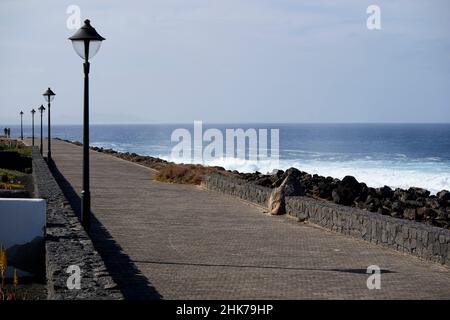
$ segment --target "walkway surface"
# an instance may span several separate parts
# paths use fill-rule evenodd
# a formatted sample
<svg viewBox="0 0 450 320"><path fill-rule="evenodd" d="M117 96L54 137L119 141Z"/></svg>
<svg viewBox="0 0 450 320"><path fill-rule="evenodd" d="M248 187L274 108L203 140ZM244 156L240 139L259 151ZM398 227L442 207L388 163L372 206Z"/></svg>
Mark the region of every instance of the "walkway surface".
<svg viewBox="0 0 450 320"><path fill-rule="evenodd" d="M269 216L260 209L229 197L194 186L169 184L153 181L153 170L108 155L91 151L91 171L92 207L96 220L93 227L93 240L126 298L203 299L342 299L450 298L450 270L440 265L428 262L362 241L331 232L309 225L301 224L285 216ZM81 147L55 140L53 144L53 156L56 167L56 177L75 209L79 210L81 183ZM365 269L370 265L379 265L383 270L380 290L368 290L366 283L368 276Z"/></svg>

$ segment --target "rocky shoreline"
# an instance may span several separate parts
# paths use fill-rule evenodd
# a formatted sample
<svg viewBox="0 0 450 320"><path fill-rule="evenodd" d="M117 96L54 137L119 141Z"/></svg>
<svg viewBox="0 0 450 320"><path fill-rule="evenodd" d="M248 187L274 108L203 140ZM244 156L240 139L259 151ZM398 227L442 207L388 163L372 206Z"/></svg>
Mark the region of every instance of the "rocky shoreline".
<svg viewBox="0 0 450 320"><path fill-rule="evenodd" d="M281 170L276 170L270 174L263 174L258 172L250 173L241 173L237 171L232 171L219 167L214 167L215 172L235 176L258 185L274 189L280 187L287 178L289 185L289 196L305 196L326 201L330 201L341 205L354 207L384 215L389 215L396 218L412 220L443 228L450 229L450 191L443 190L432 196L427 189L412 187L406 190L398 188L394 190L387 186L376 188L369 187L365 183L357 181L353 176L346 176L342 180L331 177L326 177L301 171L295 168L291 168L285 171ZM162 159L149 156L142 156L135 153L124 153L113 150L96 147L91 147L92 150L113 155L125 160L138 163L159 170L163 169L167 166L175 164ZM79 142L63 140L80 146Z"/></svg>
<svg viewBox="0 0 450 320"><path fill-rule="evenodd" d="M271 174L251 173L241 173L234 171L241 178L259 185L272 188L278 188L289 176L290 196L306 196L333 202L337 204L359 208L384 215L427 223L438 227L450 229L450 191L443 190L432 196L427 189L412 187L406 190L398 188L394 190L387 186L376 188L368 187L364 182L359 182L352 176L347 176L340 180L336 178L320 176L316 174L312 175L295 168L291 168L285 171L279 169Z"/></svg>

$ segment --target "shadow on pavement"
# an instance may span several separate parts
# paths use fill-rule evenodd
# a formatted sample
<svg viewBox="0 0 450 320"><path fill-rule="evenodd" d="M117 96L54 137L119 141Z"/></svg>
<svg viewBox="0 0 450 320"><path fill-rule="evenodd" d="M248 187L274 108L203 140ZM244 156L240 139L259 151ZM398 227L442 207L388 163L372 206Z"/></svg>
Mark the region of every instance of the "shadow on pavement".
<svg viewBox="0 0 450 320"><path fill-rule="evenodd" d="M358 274L368 274L367 269L362 268L360 269L328 269L314 268L294 267L276 266L254 265L250 265L222 264L200 263L185 262L163 261L137 260L136 262L144 264L174 265L188 266L207 267L235 268L240 268L269 269L283 270L304 271L313 271L334 272L338 272ZM381 269L379 273L395 273L397 272L385 269Z"/></svg>
<svg viewBox="0 0 450 320"><path fill-rule="evenodd" d="M144 299L154 299L158 300L163 298L151 284L148 280L139 270L134 263L110 234L100 221L98 221L93 212L91 223L91 232L90 236L95 248L101 256L110 275L117 284L125 299L139 300ZM56 164L52 161L49 166L57 182L78 218L81 216L81 199L72 186L65 178L59 170Z"/></svg>

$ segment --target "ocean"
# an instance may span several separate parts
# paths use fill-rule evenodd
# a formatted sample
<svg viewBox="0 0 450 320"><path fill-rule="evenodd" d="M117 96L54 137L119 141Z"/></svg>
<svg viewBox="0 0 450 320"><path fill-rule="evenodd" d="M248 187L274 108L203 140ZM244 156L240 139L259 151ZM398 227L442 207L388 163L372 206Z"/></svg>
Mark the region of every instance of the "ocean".
<svg viewBox="0 0 450 320"><path fill-rule="evenodd" d="M450 124L203 124L203 129L216 128L220 130L241 128L268 129L279 129L279 148L280 158L278 168L284 170L290 167L295 167L303 171L342 179L345 175L353 175L356 179L373 187L385 186L407 188L412 186L425 188L434 193L443 189L450 190ZM171 133L178 128L184 128L192 132L194 123L187 124L111 125L91 125L91 145L144 155L149 155L171 160L171 151L176 142L171 142ZM274 169L271 161L242 161L230 158L207 164L223 166L228 169L246 172L258 171L264 173L270 172ZM54 125L52 135L64 139L82 141L82 127L78 125ZM11 126L13 136L20 136L20 126ZM31 136L30 126L25 126L25 136ZM40 134L37 126L34 133ZM5 127L0 125L1 130Z"/></svg>

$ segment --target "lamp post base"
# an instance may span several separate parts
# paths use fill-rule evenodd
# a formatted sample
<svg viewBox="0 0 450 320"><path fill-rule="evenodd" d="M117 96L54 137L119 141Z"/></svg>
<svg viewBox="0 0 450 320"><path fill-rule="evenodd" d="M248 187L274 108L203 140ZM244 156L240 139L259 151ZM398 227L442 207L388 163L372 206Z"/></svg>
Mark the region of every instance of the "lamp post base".
<svg viewBox="0 0 450 320"><path fill-rule="evenodd" d="M84 228L87 233L90 234L90 227L91 223L90 218L91 218L90 205L90 192L82 190L81 195L82 206L81 215L81 221Z"/></svg>

